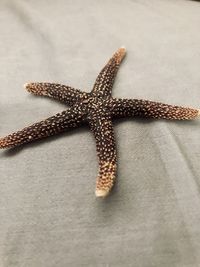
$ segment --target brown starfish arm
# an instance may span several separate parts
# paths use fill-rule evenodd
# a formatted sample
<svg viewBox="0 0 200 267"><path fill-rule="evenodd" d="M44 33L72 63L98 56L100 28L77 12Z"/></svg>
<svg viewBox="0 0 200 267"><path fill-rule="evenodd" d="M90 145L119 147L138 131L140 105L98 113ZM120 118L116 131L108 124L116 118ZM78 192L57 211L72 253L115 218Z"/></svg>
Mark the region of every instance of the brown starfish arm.
<svg viewBox="0 0 200 267"><path fill-rule="evenodd" d="M96 141L96 145L97 153L99 160L99 173L97 179L96 185L96 189L95 193L97 197L105 197L110 191L114 183L115 177L116 177L117 161L115 144L114 133L112 123L110 117L111 116L107 116L101 115L103 116L97 116L93 119L89 121L90 126L92 131L94 134Z"/></svg>
<svg viewBox="0 0 200 267"><path fill-rule="evenodd" d="M151 118L169 119L171 120L175 119L180 120L187 120L194 119L199 116L200 116L200 110L191 108L171 105L146 100L128 99L112 99L111 101L112 109L111 113L113 117L124 117L129 116L127 117L136 116L141 116Z"/></svg>
<svg viewBox="0 0 200 267"><path fill-rule="evenodd" d="M116 75L120 64L125 55L125 49L123 46L116 51L108 62L98 75L93 88L92 93L93 95L100 96L106 96L111 95L111 93L114 81Z"/></svg>
<svg viewBox="0 0 200 267"><path fill-rule="evenodd" d="M68 128L75 127L81 124L81 121L83 121L83 116L80 111L77 110L75 111L71 109L70 110L64 111L61 113L56 114L56 115L49 118L41 121L9 135L0 139L0 148L4 148L13 147L34 141L35 140L50 136L64 131Z"/></svg>
<svg viewBox="0 0 200 267"><path fill-rule="evenodd" d="M71 106L78 101L83 100L87 98L88 93L84 92L81 92L80 90L72 88L72 87L59 84L55 83L27 83L24 85L27 90L28 91L36 95L43 96L48 96L55 99L59 100Z"/></svg>

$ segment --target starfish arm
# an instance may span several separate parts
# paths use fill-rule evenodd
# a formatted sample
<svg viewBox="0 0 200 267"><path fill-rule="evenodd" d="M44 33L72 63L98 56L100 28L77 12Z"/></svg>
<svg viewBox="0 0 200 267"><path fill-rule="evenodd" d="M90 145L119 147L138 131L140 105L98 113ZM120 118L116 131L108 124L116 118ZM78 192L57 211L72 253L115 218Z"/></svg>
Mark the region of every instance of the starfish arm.
<svg viewBox="0 0 200 267"><path fill-rule="evenodd" d="M130 99L112 99L111 102L112 109L111 113L113 117L124 117L141 116L151 118L167 119L174 120L174 119L179 120L187 120L194 119L199 116L200 116L200 110L187 107L184 107L172 105L156 102L146 100Z"/></svg>
<svg viewBox="0 0 200 267"><path fill-rule="evenodd" d="M99 160L99 172L96 183L96 189L95 193L97 197L105 197L110 191L114 183L115 177L116 177L117 161L115 143L114 133L112 123L110 117L111 116L107 116L101 115L103 116L97 116L93 119L89 121L90 126L92 131L94 134L96 141L96 145L97 153Z"/></svg>
<svg viewBox="0 0 200 267"><path fill-rule="evenodd" d="M126 48L122 47L117 50L105 66L101 71L98 76L95 82L92 92L95 96L107 96L111 95L111 92L114 81L116 75L120 64L125 55L125 49Z"/></svg>
<svg viewBox="0 0 200 267"><path fill-rule="evenodd" d="M48 96L52 98L56 99L68 104L70 106L74 104L78 101L83 100L87 98L88 93L84 92L81 92L80 90L72 88L72 87L54 83L28 83L23 86L27 89L27 91L32 93L36 95L43 96Z"/></svg>
<svg viewBox="0 0 200 267"><path fill-rule="evenodd" d="M63 132L68 128L73 128L79 126L83 120L83 115L81 111L69 109L69 110L59 113L54 116L48 118L25 128L19 131L13 133L5 137L1 138L0 139L0 148L8 148L13 147L34 141L34 140L41 139L45 137L51 136L58 133Z"/></svg>

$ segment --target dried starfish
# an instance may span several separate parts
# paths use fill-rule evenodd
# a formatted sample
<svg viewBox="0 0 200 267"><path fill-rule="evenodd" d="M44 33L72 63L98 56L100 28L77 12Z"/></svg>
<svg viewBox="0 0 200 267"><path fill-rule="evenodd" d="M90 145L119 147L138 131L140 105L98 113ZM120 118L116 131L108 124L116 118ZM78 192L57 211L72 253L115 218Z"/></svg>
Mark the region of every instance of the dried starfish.
<svg viewBox="0 0 200 267"><path fill-rule="evenodd" d="M5 137L0 139L0 148L13 147L62 132L69 128L73 128L81 125L84 123L88 123L96 141L97 154L99 159L99 174L97 178L95 195L98 197L105 197L110 191L115 181L117 166L117 159L112 119L122 117L132 117L139 116L151 118L174 119L182 120L189 119L193 119L200 115L200 111L196 109L174 106L146 100L130 99L120 99L111 97L111 93L115 77L117 73L120 64L125 54L125 48L122 47L116 51L112 57L101 71L96 80L92 91L89 93L78 90L68 86L52 83L29 83L25 84L25 88L30 92L36 95L43 96L48 96L68 104L70 108L56 115L18 131Z"/></svg>

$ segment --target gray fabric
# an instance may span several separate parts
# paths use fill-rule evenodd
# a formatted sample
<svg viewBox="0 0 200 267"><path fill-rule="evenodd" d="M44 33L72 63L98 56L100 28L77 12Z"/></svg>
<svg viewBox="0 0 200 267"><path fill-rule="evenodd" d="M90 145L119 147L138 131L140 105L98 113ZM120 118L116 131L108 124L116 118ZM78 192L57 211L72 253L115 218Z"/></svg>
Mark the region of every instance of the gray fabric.
<svg viewBox="0 0 200 267"><path fill-rule="evenodd" d="M164 266L178 266L183 267L200 266L200 174L200 121L186 122L153 121L139 120L122 120L115 123L115 132L117 141L119 162L117 183L111 195L103 201L94 197L95 179L98 169L94 138L87 128L78 129L62 135L9 151L0 152L0 267L21 267L110 266L135 266L139 267ZM113 92L114 96L132 98L142 98L174 104L195 107L200 106L200 37L199 33L200 17L200 5L199 1L173 0L109 1L79 0L42 1L36 0L18 1L0 0L0 66L0 135L2 136L63 110L65 106L49 99L31 96L21 86L27 81L47 81L58 82L90 90L97 74L115 50L123 44L127 49L127 56L120 69Z"/></svg>

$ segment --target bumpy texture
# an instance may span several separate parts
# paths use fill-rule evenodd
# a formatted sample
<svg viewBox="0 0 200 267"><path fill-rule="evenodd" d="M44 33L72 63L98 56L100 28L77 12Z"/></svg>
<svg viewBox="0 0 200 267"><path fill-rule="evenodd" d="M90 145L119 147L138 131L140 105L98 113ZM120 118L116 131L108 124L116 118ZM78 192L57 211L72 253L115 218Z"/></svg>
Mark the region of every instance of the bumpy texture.
<svg viewBox="0 0 200 267"><path fill-rule="evenodd" d="M25 88L30 92L36 95L43 96L48 96L63 102L71 107L63 112L40 122L34 124L21 130L0 139L0 148L13 147L62 132L70 128L79 126L84 123L88 123L96 141L97 153L99 160L99 173L96 184L96 196L101 197L108 195L114 183L116 177L117 163L117 158L114 134L112 123L112 118L125 117L131 117L140 116L149 118L172 119L184 120L193 119L200 115L199 110L195 109L169 105L146 100L130 99L120 99L112 98L111 94L114 81L116 75L120 64L125 54L125 48L122 47L116 51L112 57L101 71L96 80L93 88L90 93L80 91L71 87L63 85L51 83L31 83L25 84Z"/></svg>

